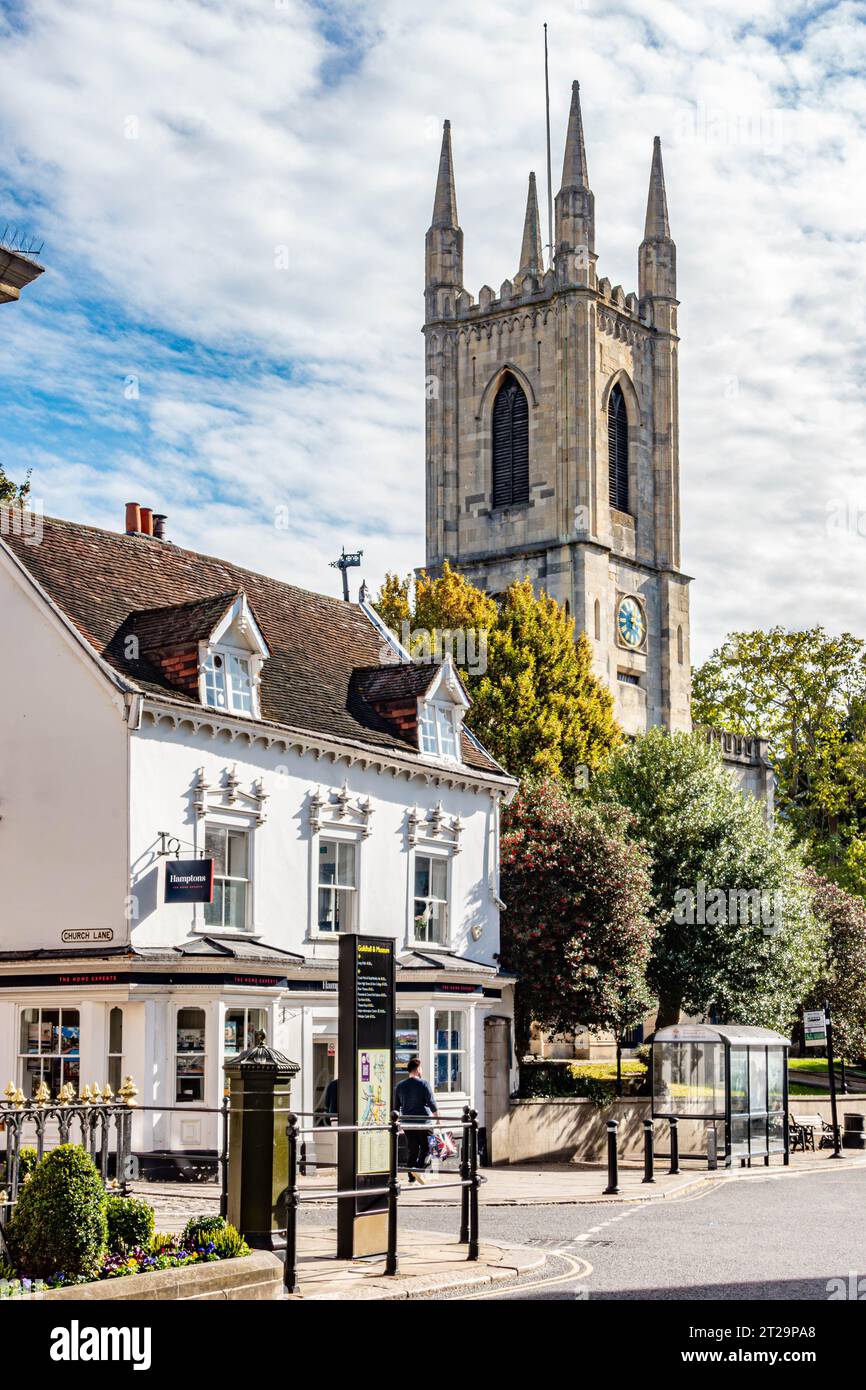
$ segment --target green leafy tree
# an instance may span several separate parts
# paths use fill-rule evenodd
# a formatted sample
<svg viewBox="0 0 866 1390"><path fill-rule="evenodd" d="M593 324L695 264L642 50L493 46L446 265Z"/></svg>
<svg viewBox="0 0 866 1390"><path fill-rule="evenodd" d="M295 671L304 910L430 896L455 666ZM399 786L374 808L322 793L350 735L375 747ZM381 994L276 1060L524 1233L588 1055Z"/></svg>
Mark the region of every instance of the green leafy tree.
<svg viewBox="0 0 866 1390"><path fill-rule="evenodd" d="M834 1044L838 1056L859 1059L866 1058L866 905L860 897L847 892L811 869L807 874L807 882L811 890L813 911L826 928L826 954L821 974L804 1002L805 1008L818 1009L829 1003L833 1022Z"/></svg>
<svg viewBox="0 0 866 1390"><path fill-rule="evenodd" d="M441 577L420 576L412 592L411 580L388 575L377 602L378 612L401 640L409 632L409 649L416 659L430 650L430 634L438 632L460 657L452 635L475 633L474 642L464 642L463 651L476 659L458 663L472 703L466 723L491 753L515 776L558 776L571 783L601 766L623 737L614 717L612 695L592 673L592 648L583 632L575 639L574 623L555 600L545 594L535 595L529 580L512 583L499 604L446 563Z"/></svg>
<svg viewBox="0 0 866 1390"><path fill-rule="evenodd" d="M7 475L1 463L0 465L0 505L23 505L28 499L30 492L30 486L31 470L28 471L22 484L15 484Z"/></svg>
<svg viewBox="0 0 866 1390"><path fill-rule="evenodd" d="M777 779L777 808L814 865L852 891L866 895L866 644L847 632L836 638L818 627L805 631L787 632L780 628L734 634L694 673L692 705L694 721L768 739L770 759Z"/></svg>
<svg viewBox="0 0 866 1390"><path fill-rule="evenodd" d="M501 964L518 975L515 1030L519 1057L525 1054L533 1021L548 1032L568 1032L580 1023L600 1031L640 1022L652 1003L644 977L652 942L650 875L645 853L628 835L628 818L618 806L593 806L574 797L561 783L551 778L525 783L504 813L501 841L501 891L506 907L501 920Z"/></svg>
<svg viewBox="0 0 866 1390"><path fill-rule="evenodd" d="M678 1022L682 1011L701 1017L714 1007L723 1021L788 1028L798 1003L812 985L820 968L823 932L812 913L800 859L785 828L768 829L758 802L738 792L717 751L700 733L671 735L655 728L618 751L592 785L591 796L595 801L614 800L631 812L631 828L651 857L656 934L646 979L659 1000L658 1027Z"/></svg>

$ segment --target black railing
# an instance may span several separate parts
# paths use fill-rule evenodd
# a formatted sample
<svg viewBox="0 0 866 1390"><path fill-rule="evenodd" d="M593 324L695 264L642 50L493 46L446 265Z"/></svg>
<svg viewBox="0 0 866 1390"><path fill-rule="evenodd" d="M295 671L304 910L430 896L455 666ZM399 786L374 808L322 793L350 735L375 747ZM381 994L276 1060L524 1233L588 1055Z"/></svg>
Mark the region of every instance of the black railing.
<svg viewBox="0 0 866 1390"><path fill-rule="evenodd" d="M298 1114L289 1114L287 1128L289 1153L286 1210L284 1287L288 1293L298 1293L298 1216L301 1203L383 1196L387 1198L387 1240L385 1275L397 1275L399 1268L398 1232L398 1210L401 1187L399 1180L398 1155L400 1134L406 1132L397 1111L393 1111L389 1125L368 1126L332 1124L329 1133L389 1133L389 1167L387 1181L382 1186L348 1190L321 1188L300 1192L298 1180L302 1136L313 1132L313 1128L300 1125ZM481 1180L478 1171L478 1112L466 1106L461 1121L447 1120L448 1124L463 1131L458 1181L436 1184L432 1191L439 1192L451 1188L461 1189L461 1213L459 1243L467 1245L467 1260L476 1261L479 1255L479 1215L478 1192ZM443 1127L443 1118L438 1116L406 1127L416 1134L421 1130L432 1132Z"/></svg>
<svg viewBox="0 0 866 1390"><path fill-rule="evenodd" d="M89 1087L78 1099L63 1090L56 1100L37 1098L26 1099L21 1092L12 1091L11 1098L0 1101L0 1135L5 1134L5 1146L0 1142L0 1238L12 1215L28 1165L28 1149L36 1150L34 1162L40 1162L47 1149L57 1144L78 1143L92 1158L106 1186L126 1195L130 1176L131 1128L135 1092L126 1090L116 1096L104 1095L95 1089L91 1100Z"/></svg>

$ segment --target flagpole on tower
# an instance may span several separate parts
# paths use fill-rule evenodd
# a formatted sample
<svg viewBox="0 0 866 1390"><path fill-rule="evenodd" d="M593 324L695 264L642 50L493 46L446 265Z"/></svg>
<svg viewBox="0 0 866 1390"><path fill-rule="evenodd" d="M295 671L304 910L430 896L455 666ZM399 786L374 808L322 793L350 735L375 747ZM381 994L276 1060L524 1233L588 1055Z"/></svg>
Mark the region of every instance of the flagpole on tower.
<svg viewBox="0 0 866 1390"><path fill-rule="evenodd" d="M553 236L551 148L550 125L550 113L547 22L544 26L545 85L546 134L547 156L547 191L548 213L548 268L552 268L554 259Z"/></svg>

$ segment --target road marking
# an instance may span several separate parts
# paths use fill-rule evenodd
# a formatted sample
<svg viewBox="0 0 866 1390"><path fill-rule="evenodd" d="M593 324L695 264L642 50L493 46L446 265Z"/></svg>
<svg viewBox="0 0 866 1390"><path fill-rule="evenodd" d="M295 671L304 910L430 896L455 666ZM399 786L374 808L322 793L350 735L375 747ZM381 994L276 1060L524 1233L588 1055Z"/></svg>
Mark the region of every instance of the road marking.
<svg viewBox="0 0 866 1390"><path fill-rule="evenodd" d="M506 1289L496 1290L486 1290L460 1297L458 1301L467 1301L471 1299L489 1299L511 1295L541 1288L548 1288L565 1283L569 1283L584 1279L592 1273L593 1266L586 1260L552 1251L559 1259L566 1260L573 1267L563 1275L525 1283L521 1282Z"/></svg>

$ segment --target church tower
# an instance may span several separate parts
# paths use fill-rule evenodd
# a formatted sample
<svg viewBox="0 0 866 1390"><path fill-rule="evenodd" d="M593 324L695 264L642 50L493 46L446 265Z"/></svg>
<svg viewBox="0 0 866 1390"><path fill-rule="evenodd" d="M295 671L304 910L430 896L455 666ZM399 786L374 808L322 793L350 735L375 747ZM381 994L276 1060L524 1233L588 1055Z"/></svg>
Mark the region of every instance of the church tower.
<svg viewBox="0 0 866 1390"><path fill-rule="evenodd" d="M438 573L446 559L494 596L526 576L562 603L591 641L596 672L613 691L618 719L629 734L657 724L671 730L690 728L689 579L680 570L676 252L670 232L660 141L654 143L644 237L638 252L638 295L597 277L594 197L590 187L578 83L574 82L560 189L555 198L554 263L545 270L535 177L530 175L517 272L496 290L485 284L476 301L463 285L463 234L458 221L450 123L445 121L432 223L426 237L426 560L428 572Z"/></svg>

